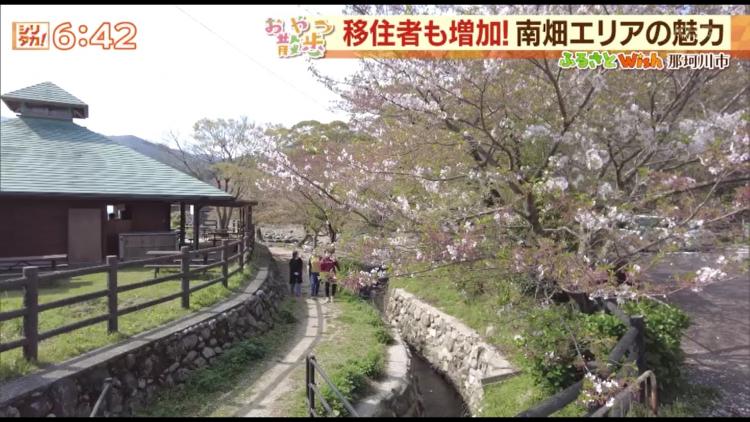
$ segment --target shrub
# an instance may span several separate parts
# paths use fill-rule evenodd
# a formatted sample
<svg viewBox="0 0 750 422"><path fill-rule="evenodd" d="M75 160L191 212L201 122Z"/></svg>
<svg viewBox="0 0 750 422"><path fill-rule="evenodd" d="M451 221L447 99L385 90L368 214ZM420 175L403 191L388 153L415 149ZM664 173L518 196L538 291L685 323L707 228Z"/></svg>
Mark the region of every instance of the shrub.
<svg viewBox="0 0 750 422"><path fill-rule="evenodd" d="M579 312L571 305L557 305L544 308L538 308L531 311L527 319L528 324L522 336L517 340L523 354L521 361L536 383L552 394L570 385L582 376L583 360L596 360L603 363L620 338L625 334L627 328L617 317L601 312L589 315ZM643 314L646 327L646 365L655 372L661 394L673 389L681 382L680 369L684 360L684 355L679 345L683 334L689 325L689 319L684 312L675 307L647 299L626 302L621 307L625 313L631 315Z"/></svg>
<svg viewBox="0 0 750 422"><path fill-rule="evenodd" d="M682 381L681 368L684 362L684 354L680 346L682 336L689 326L690 322L688 315L678 308L673 306L648 299L643 299L636 301L626 302L622 307L623 311L630 315L643 315L646 327L646 333L645 337L647 366L655 372L660 393L667 392L676 388Z"/></svg>
<svg viewBox="0 0 750 422"><path fill-rule="evenodd" d="M377 339L379 343L383 344L388 345L392 344L393 340L393 338L389 330L383 326L379 327L378 327L376 332L375 333L376 339Z"/></svg>
<svg viewBox="0 0 750 422"><path fill-rule="evenodd" d="M576 311L566 304L544 308L538 308L529 313L527 321L528 325L523 335L517 340L523 351L522 364L531 375L535 383L552 394L561 390L575 381L577 377L575 362L578 356L571 332L575 329L570 326L578 326Z"/></svg>
<svg viewBox="0 0 750 422"><path fill-rule="evenodd" d="M297 319L293 314L293 313L286 309L281 309L283 310L280 310L277 316L278 321L280 321L287 324L296 323Z"/></svg>

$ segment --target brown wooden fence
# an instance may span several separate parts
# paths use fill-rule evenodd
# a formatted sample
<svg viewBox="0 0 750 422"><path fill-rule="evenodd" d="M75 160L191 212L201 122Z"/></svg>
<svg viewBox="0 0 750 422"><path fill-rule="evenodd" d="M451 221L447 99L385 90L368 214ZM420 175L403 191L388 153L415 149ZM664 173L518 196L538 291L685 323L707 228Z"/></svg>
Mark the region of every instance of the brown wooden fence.
<svg viewBox="0 0 750 422"><path fill-rule="evenodd" d="M24 288L23 308L0 313L0 322L23 317L23 338L0 344L0 353L14 348L23 347L24 357L29 360L37 360L39 342L80 328L107 321L109 332L118 332L118 317L179 298L183 308L189 308L190 294L220 282L227 288L229 277L242 270L252 253L254 244L252 237L248 236L234 242L223 240L221 245L192 251L185 245L178 254L138 260L118 262L117 256L107 256L106 264L76 269L39 274L37 267L29 266L23 268L22 277L0 282L0 291ZM97 291L42 304L39 304L39 283L102 272L107 272L107 288ZM108 313L90 318L44 332L39 332L39 313L106 296L108 300ZM118 293L147 287L177 279L181 280L181 291L176 293L124 308L118 308ZM118 286L118 270L176 261L180 261L180 272L130 284ZM190 287L190 277L221 266L221 276ZM217 262L206 265L201 265L191 270L190 263L194 257L206 256L212 252L219 252L220 258ZM229 272L229 265L238 261L238 267Z"/></svg>
<svg viewBox="0 0 750 422"><path fill-rule="evenodd" d="M612 302L608 301L603 304L604 311L617 317L629 328L611 351L607 359L607 364L598 369L593 362L587 364L588 369L595 372L602 378L608 378L613 371L617 371L617 378L636 375L642 375L646 372L645 349L645 324L642 316L628 316ZM545 400L532 408L518 414L517 417L546 417L560 410L570 403L576 400L582 391L583 385L583 380L581 380ZM616 404L610 408L603 407L589 413L584 416L607 416L613 408L617 408L617 413L623 417L627 412L630 401L625 401L625 393L616 397ZM654 374L649 371L650 378L638 379L636 386L646 381L650 382L646 388L650 387L651 397L650 403L653 412L656 413L655 380ZM646 397L645 390L635 393L641 400ZM620 362L625 357L625 363ZM634 393L629 389L628 393Z"/></svg>

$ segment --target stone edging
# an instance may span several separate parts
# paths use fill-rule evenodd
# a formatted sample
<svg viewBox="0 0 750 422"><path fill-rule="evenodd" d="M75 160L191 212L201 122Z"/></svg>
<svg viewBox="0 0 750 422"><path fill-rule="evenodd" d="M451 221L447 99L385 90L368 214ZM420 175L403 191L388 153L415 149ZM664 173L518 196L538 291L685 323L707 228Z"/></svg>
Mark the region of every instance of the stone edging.
<svg viewBox="0 0 750 422"><path fill-rule="evenodd" d="M159 387L171 387L184 381L192 370L211 364L217 356L234 343L269 330L274 325L272 315L278 311L276 303L286 294L285 284L274 281L269 268L273 258L264 246L256 251L262 255L258 261L259 269L252 282L240 293L208 309L201 310L156 328L136 335L120 343L99 348L46 369L0 385L0 417L19 416L74 416L87 417L99 395L105 378L113 377L113 385L110 402L102 414L106 416L132 414L135 408L148 403Z"/></svg>
<svg viewBox="0 0 750 422"><path fill-rule="evenodd" d="M388 347L386 361L385 376L378 380L369 382L369 386L375 392L364 398L354 405L356 412L362 417L392 417L419 416L421 412L419 393L412 376L411 353L401 340L398 331L394 336L394 344Z"/></svg>
<svg viewBox="0 0 750 422"><path fill-rule="evenodd" d="M389 288L386 294L385 316L389 323L399 329L404 341L410 345L436 369L450 379L469 407L472 415L480 415L483 396L483 386L515 375L519 372L495 347L489 344L475 331L456 318L433 307L402 289Z"/></svg>

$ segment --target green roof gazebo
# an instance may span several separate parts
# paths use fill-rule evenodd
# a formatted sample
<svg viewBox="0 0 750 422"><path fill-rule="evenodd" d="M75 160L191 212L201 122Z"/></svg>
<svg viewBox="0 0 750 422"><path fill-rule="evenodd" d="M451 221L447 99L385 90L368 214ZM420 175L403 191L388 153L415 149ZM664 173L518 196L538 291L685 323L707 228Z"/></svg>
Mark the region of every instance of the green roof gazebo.
<svg viewBox="0 0 750 422"><path fill-rule="evenodd" d="M206 206L241 207L244 232L252 237L252 206L257 202L238 200L228 193L74 123L73 118L88 118L88 105L51 82L45 82L2 95L1 99L18 117L0 122L0 257L66 253L71 263L100 261L107 255L119 255L117 237L123 233L162 233L171 231L171 204L180 203L179 245L185 244L185 205L193 205L193 245L197 248L200 228L199 210Z"/></svg>

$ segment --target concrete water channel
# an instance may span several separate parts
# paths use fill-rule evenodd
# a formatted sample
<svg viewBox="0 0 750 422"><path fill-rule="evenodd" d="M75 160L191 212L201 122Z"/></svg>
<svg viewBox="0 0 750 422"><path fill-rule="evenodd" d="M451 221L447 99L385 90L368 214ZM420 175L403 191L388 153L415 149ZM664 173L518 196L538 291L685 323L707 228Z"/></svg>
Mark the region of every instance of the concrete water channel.
<svg viewBox="0 0 750 422"><path fill-rule="evenodd" d="M418 417L471 417L469 408L451 381L438 372L431 364L412 347L407 344L409 351L409 364L411 380L415 385L421 403ZM380 313L384 319L384 303L387 286L387 279L382 279L379 286L366 295L372 304ZM397 414L396 416L414 416Z"/></svg>

